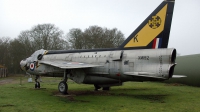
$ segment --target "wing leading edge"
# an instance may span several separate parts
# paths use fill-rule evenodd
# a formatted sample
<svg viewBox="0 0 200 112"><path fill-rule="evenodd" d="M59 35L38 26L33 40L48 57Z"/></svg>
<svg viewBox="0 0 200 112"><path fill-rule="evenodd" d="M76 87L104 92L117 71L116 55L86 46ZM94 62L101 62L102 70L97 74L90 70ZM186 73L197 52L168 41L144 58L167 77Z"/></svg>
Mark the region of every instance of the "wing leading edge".
<svg viewBox="0 0 200 112"><path fill-rule="evenodd" d="M40 64L44 64L56 67L63 69L69 69L84 68L99 67L103 66L102 65L98 65L90 64L79 62L74 62L60 61L41 61Z"/></svg>

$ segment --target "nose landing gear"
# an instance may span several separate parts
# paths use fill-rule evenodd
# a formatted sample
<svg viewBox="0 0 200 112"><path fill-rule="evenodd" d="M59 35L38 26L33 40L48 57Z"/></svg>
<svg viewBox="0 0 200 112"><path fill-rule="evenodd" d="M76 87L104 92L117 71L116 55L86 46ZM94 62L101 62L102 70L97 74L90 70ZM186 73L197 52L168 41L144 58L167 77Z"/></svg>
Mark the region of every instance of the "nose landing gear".
<svg viewBox="0 0 200 112"><path fill-rule="evenodd" d="M36 75L35 82L35 88L40 88L40 82L38 81L39 75Z"/></svg>

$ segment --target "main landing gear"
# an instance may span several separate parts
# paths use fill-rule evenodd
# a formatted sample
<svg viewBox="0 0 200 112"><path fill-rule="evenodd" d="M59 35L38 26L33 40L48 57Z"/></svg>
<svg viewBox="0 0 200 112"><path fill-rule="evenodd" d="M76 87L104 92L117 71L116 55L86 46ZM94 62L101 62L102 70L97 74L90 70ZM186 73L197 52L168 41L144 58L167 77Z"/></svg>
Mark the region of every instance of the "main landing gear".
<svg viewBox="0 0 200 112"><path fill-rule="evenodd" d="M67 81L61 81L58 86L59 91L63 94L69 94L67 93L68 89L68 86L66 82Z"/></svg>
<svg viewBox="0 0 200 112"><path fill-rule="evenodd" d="M64 77L63 81L60 82L58 86L58 89L61 93L66 95L67 94L68 94L67 90L68 92L68 86L66 82L67 82L67 76L65 76L71 72L67 70L64 70L64 75L63 79Z"/></svg>
<svg viewBox="0 0 200 112"><path fill-rule="evenodd" d="M93 91L99 91L97 90L101 88L99 85L95 84L94 84L95 90ZM103 87L102 90L106 91L110 90L110 87Z"/></svg>
<svg viewBox="0 0 200 112"><path fill-rule="evenodd" d="M35 88L40 88L40 82L38 81L39 75L36 75L35 80Z"/></svg>

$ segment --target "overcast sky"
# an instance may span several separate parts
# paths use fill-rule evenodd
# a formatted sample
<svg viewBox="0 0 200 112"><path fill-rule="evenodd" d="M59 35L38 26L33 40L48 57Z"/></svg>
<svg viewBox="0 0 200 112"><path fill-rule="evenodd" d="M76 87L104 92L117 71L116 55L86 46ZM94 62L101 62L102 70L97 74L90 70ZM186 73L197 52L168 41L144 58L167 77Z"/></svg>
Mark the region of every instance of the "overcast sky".
<svg viewBox="0 0 200 112"><path fill-rule="evenodd" d="M0 0L0 37L4 37L17 38L21 31L30 30L34 26L38 24L50 23L53 24L60 29L64 31L65 35L73 28L80 28L83 30L90 26L97 25L101 27L106 27L111 29L116 28L124 33L126 38L134 31L137 27L163 0ZM176 48L178 52L182 55L195 54L200 53L200 28L199 30L200 22L200 0L176 0L175 4L171 30L169 43L168 48Z"/></svg>

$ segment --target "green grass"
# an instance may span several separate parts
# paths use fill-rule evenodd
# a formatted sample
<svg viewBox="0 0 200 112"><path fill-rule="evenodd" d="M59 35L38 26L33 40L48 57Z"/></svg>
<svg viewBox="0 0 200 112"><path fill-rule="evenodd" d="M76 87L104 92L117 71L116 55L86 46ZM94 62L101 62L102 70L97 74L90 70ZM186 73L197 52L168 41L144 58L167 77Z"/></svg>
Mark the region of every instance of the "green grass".
<svg viewBox="0 0 200 112"><path fill-rule="evenodd" d="M200 88L174 84L157 83L149 82L128 82L121 86L116 87L112 87L110 91L101 91L95 92L93 85L77 84L71 81L68 82L70 96L64 96L59 93L57 89L57 86L61 78L42 78L44 82L41 82L41 89L34 89L34 83L27 83L27 78L23 77L22 81L22 85L20 85L20 77L9 77L7 78L0 79L0 81L7 79L13 79L12 82L5 84L0 84L0 112L49 112L87 112L114 112L129 112L133 111L140 112L166 112L200 112Z"/></svg>

